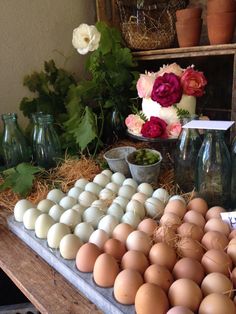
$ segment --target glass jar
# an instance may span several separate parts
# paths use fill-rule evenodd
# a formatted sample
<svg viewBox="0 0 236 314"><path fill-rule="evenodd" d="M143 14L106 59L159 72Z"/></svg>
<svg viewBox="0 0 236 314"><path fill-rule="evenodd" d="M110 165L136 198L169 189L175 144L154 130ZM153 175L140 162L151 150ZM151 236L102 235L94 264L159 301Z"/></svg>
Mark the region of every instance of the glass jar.
<svg viewBox="0 0 236 314"><path fill-rule="evenodd" d="M17 122L17 113L8 113L6 114L2 114L2 119L4 126L2 142L3 156L5 164L7 168L13 167L22 162L26 162L30 161L30 150L22 131L20 129Z"/></svg>
<svg viewBox="0 0 236 314"><path fill-rule="evenodd" d="M34 145L35 149L35 160L38 165L47 169L54 167L58 164L57 163L61 157L61 147L60 143L59 138L54 128L53 123L53 119L52 115L47 114L43 115L39 115L37 118L38 128Z"/></svg>
<svg viewBox="0 0 236 314"><path fill-rule="evenodd" d="M232 146L231 156L232 162L232 167L231 176L232 174L231 181L231 209L235 209L236 211L236 138L235 136Z"/></svg>
<svg viewBox="0 0 236 314"><path fill-rule="evenodd" d="M33 158L35 161L36 155L36 141L38 133L39 127L38 121L38 117L43 116L43 113L41 112L36 112L31 115L31 121L33 126L31 131L31 135L30 137L32 149L33 154Z"/></svg>
<svg viewBox="0 0 236 314"><path fill-rule="evenodd" d="M195 173L197 156L199 152L202 142L200 135L197 129L182 128L182 130L177 141L176 148L174 164L175 180L176 184L185 192L189 192L193 190L195 183ZM193 119L191 118L185 118L181 121L183 125L187 123Z"/></svg>
<svg viewBox="0 0 236 314"><path fill-rule="evenodd" d="M207 201L209 207L216 206L216 205L224 207L225 209L229 209L230 205L231 176L231 160L229 151L225 143L224 136L224 132L217 130L207 130L204 137L204 140L198 155L197 160L196 185L197 193Z"/></svg>

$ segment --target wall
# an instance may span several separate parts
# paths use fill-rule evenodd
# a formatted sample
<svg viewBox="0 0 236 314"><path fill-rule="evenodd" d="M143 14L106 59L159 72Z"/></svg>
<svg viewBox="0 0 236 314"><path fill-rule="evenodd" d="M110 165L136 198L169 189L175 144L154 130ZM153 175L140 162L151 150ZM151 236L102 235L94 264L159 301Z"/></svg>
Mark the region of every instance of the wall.
<svg viewBox="0 0 236 314"><path fill-rule="evenodd" d="M27 88L23 86L23 77L27 74L31 74L33 70L40 71L43 67L44 61L54 59L57 66L65 68L75 73L78 77L83 75L83 66L85 58L78 54L71 44L72 30L83 22L90 24L94 24L96 15L95 4L95 0L0 0L0 67L1 71L0 80L0 114L4 112L17 112L20 120L21 124L27 123L19 109L19 101L25 96L29 95Z"/></svg>

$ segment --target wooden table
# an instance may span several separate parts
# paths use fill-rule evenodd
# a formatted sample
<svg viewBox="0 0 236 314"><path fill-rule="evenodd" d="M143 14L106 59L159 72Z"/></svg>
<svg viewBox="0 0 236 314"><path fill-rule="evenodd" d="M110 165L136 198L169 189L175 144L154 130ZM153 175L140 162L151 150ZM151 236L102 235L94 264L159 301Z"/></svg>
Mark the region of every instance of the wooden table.
<svg viewBox="0 0 236 314"><path fill-rule="evenodd" d="M62 276L58 273L11 232L8 229L6 219L9 214L6 210L0 208L1 213L0 228L0 267L30 301L41 313L56 314L66 314L101 313L94 304L93 304L81 294Z"/></svg>

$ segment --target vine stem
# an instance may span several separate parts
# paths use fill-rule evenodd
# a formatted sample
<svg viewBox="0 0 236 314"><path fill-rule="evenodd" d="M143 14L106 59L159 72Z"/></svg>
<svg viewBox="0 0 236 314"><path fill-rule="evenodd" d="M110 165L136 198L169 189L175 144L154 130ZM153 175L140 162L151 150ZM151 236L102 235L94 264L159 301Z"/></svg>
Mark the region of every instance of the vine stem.
<svg viewBox="0 0 236 314"><path fill-rule="evenodd" d="M95 157L97 152L99 143L100 141L104 126L104 115L103 108L100 100L99 103L99 104L101 116L101 126L100 131L98 135L97 141L93 155L93 159Z"/></svg>

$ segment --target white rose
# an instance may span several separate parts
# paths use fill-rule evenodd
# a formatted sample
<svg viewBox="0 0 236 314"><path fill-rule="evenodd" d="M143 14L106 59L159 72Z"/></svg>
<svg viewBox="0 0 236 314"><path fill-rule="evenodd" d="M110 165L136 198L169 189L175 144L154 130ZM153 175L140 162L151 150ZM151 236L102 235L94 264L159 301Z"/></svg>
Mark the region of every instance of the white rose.
<svg viewBox="0 0 236 314"><path fill-rule="evenodd" d="M98 48L101 36L100 32L99 32L95 26L91 25L92 26L85 24L81 24L78 28L74 29L73 32L72 43L75 49L77 49L78 53L82 54L82 55L86 54L90 51L94 51Z"/></svg>

